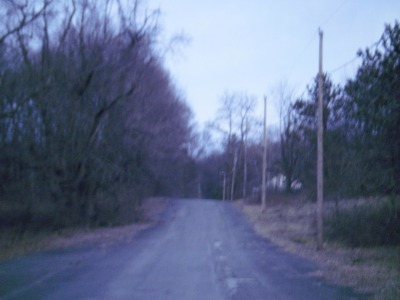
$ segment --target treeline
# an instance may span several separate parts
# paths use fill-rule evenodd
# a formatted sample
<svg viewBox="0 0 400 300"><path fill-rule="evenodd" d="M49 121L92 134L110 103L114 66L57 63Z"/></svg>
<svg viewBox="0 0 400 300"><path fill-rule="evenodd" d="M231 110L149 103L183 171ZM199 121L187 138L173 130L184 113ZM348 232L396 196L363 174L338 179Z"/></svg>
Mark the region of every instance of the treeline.
<svg viewBox="0 0 400 300"><path fill-rule="evenodd" d="M262 122L255 117L256 101L257 100L255 96L245 92L226 92L220 99L220 106L217 112L215 119L209 123L206 129L211 132L210 136L217 140L210 143L214 145L214 151L202 157L199 162L199 171L202 175L202 190L205 198L232 200L240 198L244 198L248 195L256 194L260 191L262 158L263 151L262 136ZM269 163L272 163L272 157L268 156ZM271 151L273 157L275 152Z"/></svg>
<svg viewBox="0 0 400 300"><path fill-rule="evenodd" d="M191 171L193 161L187 150L191 137L191 112L173 85L168 73L164 68L162 58L157 54L159 28L157 24L157 12L145 14L138 1L106 1L84 0L56 1L51 0L35 1L1 0L0 6L0 172L1 224L37 224L57 228L76 224L97 225L127 222L138 216L141 200L149 195L187 194L193 184L186 173Z"/></svg>
<svg viewBox="0 0 400 300"><path fill-rule="evenodd" d="M324 169L325 197L333 199L340 199L348 197L381 196L394 199L400 196L400 25L397 21L392 25L387 25L381 38L373 47L357 52L362 62L354 78L350 79L342 86L334 84L327 73L323 75L324 110ZM223 132L221 149L204 158L203 163L208 179L213 174L214 185L207 179L204 183L209 197L222 198L222 177L226 175L228 195L232 199L245 197L260 192L262 156L262 125L254 126L253 105L249 105L248 94L234 93L221 98L221 110L210 128L215 132ZM284 175L286 191L291 192L295 188L301 186L314 200L316 191L316 160L318 75L307 88L306 97L295 98L291 90L283 84L275 97L280 104L281 121L279 132L273 135L269 134L267 167L269 181L280 174ZM221 119L225 125L221 126Z"/></svg>
<svg viewBox="0 0 400 300"><path fill-rule="evenodd" d="M221 99L221 105L216 117L209 127L211 134L195 139L191 121L191 112L174 86L159 54L157 12L146 14L138 2L79 0L60 1L50 0L36 1L0 0L0 225L20 224L24 228L31 223L54 228L78 224L97 225L123 223L138 217L142 199L150 195L163 195L228 199L247 198L259 201L261 189L261 172L263 149L263 122L255 117L256 98L248 93L227 92ZM323 78L324 100L324 176L326 197L335 199L364 196L389 196L394 199L400 195L400 24L387 25L381 38L372 48L358 51L362 62L355 76L342 86L334 84L327 73ZM275 189L278 180L284 178L285 189L289 192L301 186L314 199L316 176L316 126L317 76L304 97L295 98L289 88L282 86L276 97L280 105L281 122L278 131L268 131L267 169L270 189ZM218 150L208 153L211 144L219 143ZM218 137L218 142L213 142L212 137Z"/></svg>
<svg viewBox="0 0 400 300"><path fill-rule="evenodd" d="M354 78L349 80L343 87L334 84L326 73L323 77L324 113L323 125L324 129L324 178L327 196L339 197L360 196L400 196L400 190L400 71L400 24L396 21L393 26L388 25L378 43L370 49L358 52L362 62ZM287 153L299 158L293 169L293 178L299 178L306 188L315 191L316 149L316 124L317 78L308 89L308 98L296 100L289 108L284 127L285 131L281 138L283 147L287 149L286 144L295 144Z"/></svg>

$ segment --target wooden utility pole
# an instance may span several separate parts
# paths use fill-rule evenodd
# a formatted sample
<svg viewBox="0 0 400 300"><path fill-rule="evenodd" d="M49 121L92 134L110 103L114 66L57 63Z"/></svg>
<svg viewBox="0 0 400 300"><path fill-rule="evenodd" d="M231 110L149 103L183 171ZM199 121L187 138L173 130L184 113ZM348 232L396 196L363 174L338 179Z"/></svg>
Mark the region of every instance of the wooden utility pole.
<svg viewBox="0 0 400 300"><path fill-rule="evenodd" d="M263 154L262 175L262 202L261 211L264 212L266 208L266 176L267 160L266 162L267 156L267 136L266 130L267 132L266 123L267 103L267 98L265 95L264 100L264 114L263 143Z"/></svg>
<svg viewBox="0 0 400 300"><path fill-rule="evenodd" d="M226 199L226 174L224 171L222 172L223 178L222 188L223 196L223 201L227 200Z"/></svg>
<svg viewBox="0 0 400 300"><path fill-rule="evenodd" d="M319 29L319 65L318 88L318 121L317 144L317 249L322 251L323 247L323 77L322 68L323 32Z"/></svg>
<svg viewBox="0 0 400 300"><path fill-rule="evenodd" d="M234 191L235 181L236 169L238 156L237 149L235 149L234 160L234 162L232 171L232 175L231 192L231 201L235 200L234 199Z"/></svg>
<svg viewBox="0 0 400 300"><path fill-rule="evenodd" d="M247 144L248 126L248 120L246 116L245 124L245 128L244 145L244 161L243 180L243 201L245 201L247 196L247 156Z"/></svg>

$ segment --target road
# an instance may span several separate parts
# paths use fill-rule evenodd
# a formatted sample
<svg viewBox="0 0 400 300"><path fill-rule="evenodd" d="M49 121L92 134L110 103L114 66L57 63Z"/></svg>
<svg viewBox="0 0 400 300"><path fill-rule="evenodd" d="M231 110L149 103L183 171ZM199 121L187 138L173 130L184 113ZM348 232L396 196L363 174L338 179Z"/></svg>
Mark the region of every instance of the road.
<svg viewBox="0 0 400 300"><path fill-rule="evenodd" d="M318 270L318 266L309 261L294 255L286 253L256 234L241 214L228 203L204 200L172 200L158 224L138 234L132 241L118 243L110 247L83 247L49 251L0 262L0 299L189 299L347 299L357 299L361 297L350 290L328 284L320 279L312 276Z"/></svg>

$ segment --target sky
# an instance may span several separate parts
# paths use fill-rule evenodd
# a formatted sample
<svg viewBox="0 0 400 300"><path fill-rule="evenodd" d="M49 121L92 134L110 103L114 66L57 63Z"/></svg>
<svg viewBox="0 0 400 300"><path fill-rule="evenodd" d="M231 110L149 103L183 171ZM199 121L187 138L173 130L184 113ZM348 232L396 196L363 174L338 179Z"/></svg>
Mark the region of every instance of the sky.
<svg viewBox="0 0 400 300"><path fill-rule="evenodd" d="M318 72L319 27L323 32L323 71L329 73L334 83L343 84L347 78L353 77L360 62L356 57L357 51L370 46L381 38L385 24L393 24L396 19L400 21L400 0L305 0L299 1L273 0L147 0L147 9L161 9L160 22L163 29L163 38L167 39L177 34L184 34L190 42L181 46L178 51L166 58L165 64L194 114L195 119L201 126L213 119L220 104L219 100L225 92L246 92L258 98L257 112L262 116L262 98L267 95L268 103L268 122L270 126L279 123L276 89L283 81L299 97Z"/></svg>

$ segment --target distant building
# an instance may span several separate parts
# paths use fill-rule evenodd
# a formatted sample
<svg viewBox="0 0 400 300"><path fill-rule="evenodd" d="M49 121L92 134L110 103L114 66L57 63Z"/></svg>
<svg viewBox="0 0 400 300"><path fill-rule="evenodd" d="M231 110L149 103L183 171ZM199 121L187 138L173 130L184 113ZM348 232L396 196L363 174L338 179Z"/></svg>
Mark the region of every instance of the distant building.
<svg viewBox="0 0 400 300"><path fill-rule="evenodd" d="M286 188L286 177L282 174L278 174L267 181L267 189L271 191L284 191ZM296 191L301 189L302 185L298 180L294 180L292 183L291 187L293 191Z"/></svg>
<svg viewBox="0 0 400 300"><path fill-rule="evenodd" d="M286 188L286 178L283 174L279 174L267 180L267 190L271 192L284 192ZM262 186L258 185L252 188L251 193L247 198L246 201L256 203L261 201L261 187ZM297 191L301 189L302 185L300 181L296 180L294 180L291 185L292 191Z"/></svg>

